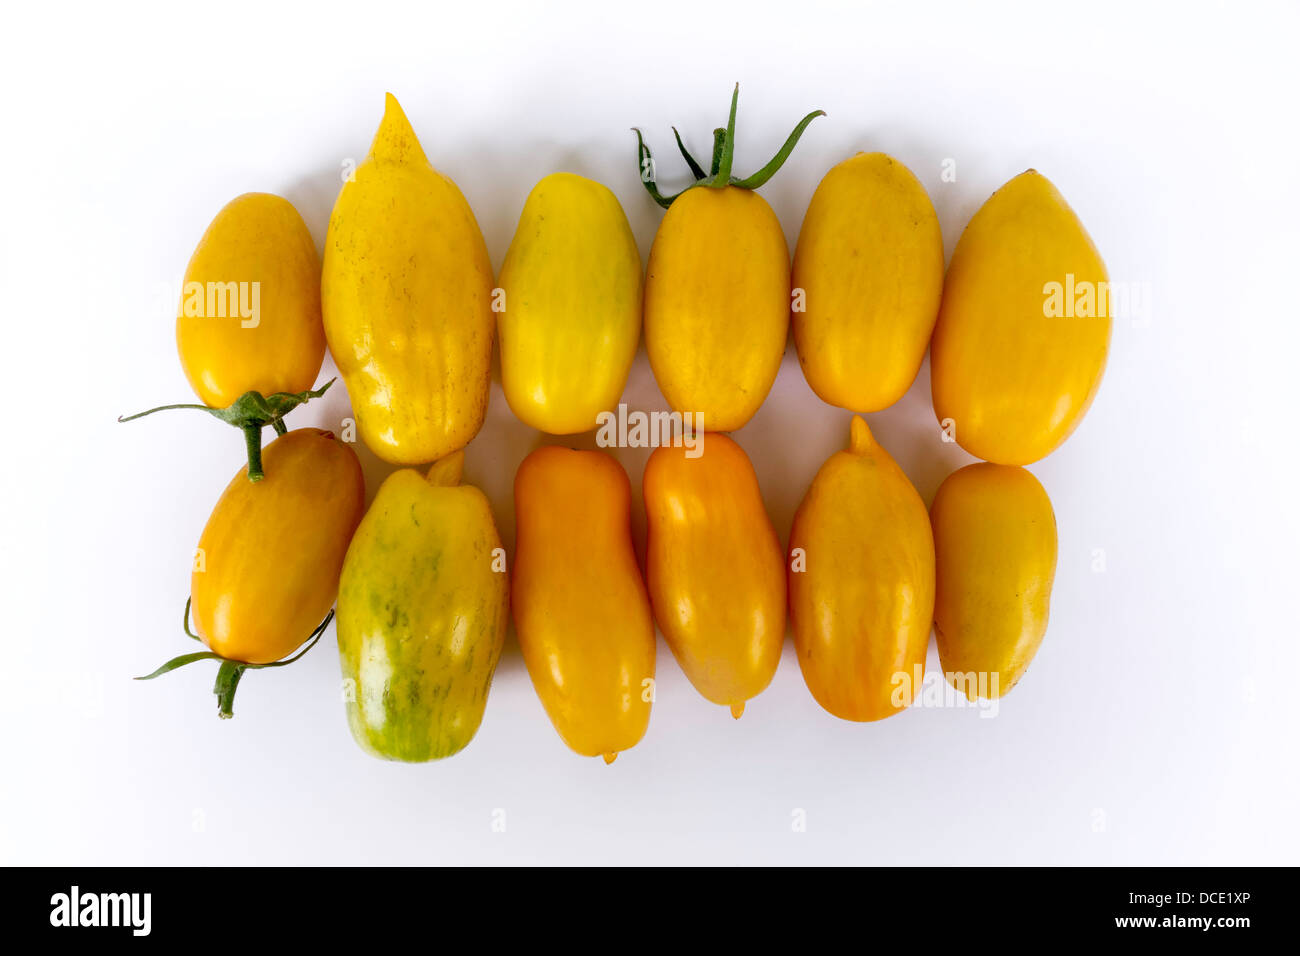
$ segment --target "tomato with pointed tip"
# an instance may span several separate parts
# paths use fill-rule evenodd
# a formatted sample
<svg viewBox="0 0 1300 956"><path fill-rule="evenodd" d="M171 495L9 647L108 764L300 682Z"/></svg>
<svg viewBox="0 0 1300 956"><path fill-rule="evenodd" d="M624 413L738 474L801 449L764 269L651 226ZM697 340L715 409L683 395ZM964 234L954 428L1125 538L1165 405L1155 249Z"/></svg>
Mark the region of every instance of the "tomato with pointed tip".
<svg viewBox="0 0 1300 956"><path fill-rule="evenodd" d="M795 515L790 538L789 594L795 646L804 679L819 704L834 716L853 721L872 721L898 714L920 694L935 601L935 553L929 518L923 501L903 471L873 437L863 418L852 418L850 447L831 456L820 468Z"/></svg>
<svg viewBox="0 0 1300 956"><path fill-rule="evenodd" d="M368 155L339 194L330 219L322 272L322 305L329 346L347 387L361 437L376 455L392 464L415 465L433 462L465 446L482 427L488 399L494 320L491 310L493 275L487 249L472 210L457 186L431 165L397 100L389 93L384 116Z"/></svg>

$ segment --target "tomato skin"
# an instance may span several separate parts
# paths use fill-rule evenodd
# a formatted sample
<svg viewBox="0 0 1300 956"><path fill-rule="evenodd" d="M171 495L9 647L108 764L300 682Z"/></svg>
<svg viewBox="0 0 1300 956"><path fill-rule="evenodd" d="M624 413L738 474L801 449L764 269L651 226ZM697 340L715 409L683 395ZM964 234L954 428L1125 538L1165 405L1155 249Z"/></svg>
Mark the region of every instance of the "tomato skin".
<svg viewBox="0 0 1300 956"><path fill-rule="evenodd" d="M920 693L935 601L935 556L929 518L923 501L901 469L875 440L861 417L853 418L850 447L831 456L820 468L795 515L790 540L789 596L795 646L805 681L820 705L834 716L853 721L874 721L900 712ZM801 555L805 569L797 570Z"/></svg>
<svg viewBox="0 0 1300 956"><path fill-rule="evenodd" d="M472 210L455 183L432 167L397 100L390 95L370 152L340 193L330 218L321 282L324 322L330 349L346 385L362 440L379 458L397 465L421 465L438 460L465 446L479 431L485 416L491 379L490 364L495 323L491 308L493 273L487 249Z"/></svg>
<svg viewBox="0 0 1300 956"><path fill-rule="evenodd" d="M305 428L292 430L274 440L263 451L267 477L256 483L248 482L246 465L230 482L215 507L200 537L191 582L192 613L198 635L211 650L231 660L260 664L279 660L299 646L320 623L334 602L345 552L364 511L364 476L355 452L327 431Z"/></svg>
<svg viewBox="0 0 1300 956"><path fill-rule="evenodd" d="M572 434L588 431L597 426L597 416L619 403L636 351L641 332L643 274L636 242L622 207L612 192L600 183L567 172L545 176L529 194L499 276L505 307L498 315L503 392L514 414L526 424L552 434Z"/></svg>
<svg viewBox="0 0 1300 956"><path fill-rule="evenodd" d="M176 323L177 344L183 370L199 399L212 408L226 408L249 390L267 395L282 392L296 393L312 389L326 352L320 300L320 260L310 234L298 211L285 199L268 193L247 193L227 203L208 227L188 263ZM208 298L209 284L237 284L229 301ZM243 295L243 304L257 306L255 316L245 319L234 306Z"/></svg>
<svg viewBox="0 0 1300 956"><path fill-rule="evenodd" d="M944 278L944 249L938 218L921 182L901 163L882 153L859 153L832 168L817 187L802 224L794 257L791 284L804 295L804 308L793 311L792 326L800 363L810 387L824 402L861 412L877 411L893 405L911 386L923 361L937 317Z"/></svg>
<svg viewBox="0 0 1300 956"><path fill-rule="evenodd" d="M436 463L427 478L411 468L394 472L384 483L353 538L342 572L337 611L339 652L344 679L352 682L346 705L350 729L361 748L378 757L407 761L426 761L451 756L468 745L480 725L507 630L509 591L503 551L486 497L477 487L459 484L459 460L448 475Z"/></svg>
<svg viewBox="0 0 1300 956"><path fill-rule="evenodd" d="M941 664L948 681L971 698L1003 696L1020 680L1040 646L1046 632L1057 559L1057 529L1051 501L1039 481L1023 468L976 462L953 473L941 484L930 509L935 541L937 579L935 629Z"/></svg>
<svg viewBox="0 0 1300 956"><path fill-rule="evenodd" d="M655 666L655 636L651 608L637 562L630 530L630 484L621 464L603 452L544 446L531 453L520 465L515 480L517 542L511 596L517 635L532 682L557 732L570 748L582 756L604 756L607 762L642 739L649 722Z"/></svg>
<svg viewBox="0 0 1300 956"><path fill-rule="evenodd" d="M1082 421L1100 385L1107 358L1112 322L1110 315L1080 314L1097 309L1097 298L1108 283L1104 262L1077 216L1051 182L1032 169L1012 179L993 194L976 213L960 237L947 271L939 316L931 343L931 385L935 415L965 450L986 461L1007 465L1027 465L1039 460L1063 443ZM1069 300L1070 313L1053 314L1051 285L1093 291L1093 306Z"/></svg>
<svg viewBox="0 0 1300 956"><path fill-rule="evenodd" d="M729 186L721 188L693 187L672 202L659 227L648 259L644 320L646 349L655 378L669 405L678 412L702 414L702 427L711 431L732 431L744 426L761 406L775 379L785 349L790 317L790 255L780 223L767 201L750 190Z"/></svg>
<svg viewBox="0 0 1300 956"><path fill-rule="evenodd" d="M647 520L646 580L657 622L681 667L698 691L711 702L730 707L737 718L747 702L767 687L778 667L786 630L786 579L782 546L765 508L754 469L742 448L725 435L709 433L700 437L699 456L692 458L685 447L661 446L651 455L642 478Z"/></svg>

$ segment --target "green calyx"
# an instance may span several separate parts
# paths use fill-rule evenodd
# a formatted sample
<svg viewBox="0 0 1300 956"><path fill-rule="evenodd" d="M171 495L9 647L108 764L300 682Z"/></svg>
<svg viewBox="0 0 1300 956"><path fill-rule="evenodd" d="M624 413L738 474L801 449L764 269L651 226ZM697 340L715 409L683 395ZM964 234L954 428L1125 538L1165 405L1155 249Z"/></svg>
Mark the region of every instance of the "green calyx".
<svg viewBox="0 0 1300 956"><path fill-rule="evenodd" d="M261 432L269 424L279 436L288 430L282 419L288 412L312 399L321 397L336 379L332 379L318 389L297 393L280 392L265 396L256 391L248 391L228 407L217 409L201 404L177 404L161 406L128 416L119 416L118 422L128 422L163 410L180 409L194 409L203 411L224 422L240 429L244 433L248 463L248 479L255 483L264 477L261 455Z"/></svg>
<svg viewBox="0 0 1300 956"><path fill-rule="evenodd" d="M638 162L642 184L653 199L664 208L668 208L674 200L690 189L698 187L719 188L730 186L745 189L755 189L766 183L781 167L790 155L807 127L817 117L827 115L820 109L808 114L799 122L776 155L763 167L748 177L738 178L732 175L734 155L734 139L738 92L737 83L731 99L727 128L715 129L712 160L707 174L686 147L675 126L673 131L677 146L696 181L672 196L662 196L657 185L653 157L639 129L634 128L638 144Z"/></svg>
<svg viewBox="0 0 1300 956"><path fill-rule="evenodd" d="M150 680L191 663L204 660L215 660L220 661L213 693L218 697L218 716L227 719L233 717L233 702L236 690L244 672L249 669L260 669L285 666L298 660L310 650L320 638L334 615L332 608L321 623L309 637L304 647L294 655L281 661L259 664L233 660L211 651L190 653L173 658L148 675L133 678L137 680ZM189 628L191 599L187 599L184 612L183 627L187 635L198 642L202 639Z"/></svg>

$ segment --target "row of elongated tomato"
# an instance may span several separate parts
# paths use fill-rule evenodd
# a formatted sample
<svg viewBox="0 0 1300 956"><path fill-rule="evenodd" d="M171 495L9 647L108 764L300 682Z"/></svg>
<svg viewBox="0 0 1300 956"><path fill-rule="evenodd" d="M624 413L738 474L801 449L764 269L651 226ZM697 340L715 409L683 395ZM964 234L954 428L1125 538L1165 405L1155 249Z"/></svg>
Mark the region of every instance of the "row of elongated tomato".
<svg viewBox="0 0 1300 956"><path fill-rule="evenodd" d="M353 450L325 430L290 430L265 449L266 479L250 484L244 469L231 481L198 544L206 566L191 577L196 627L222 659L265 665L291 653L335 600L348 720L359 744L376 755L415 762L448 756L467 745L480 724L510 615L534 686L560 736L577 753L609 759L642 739L653 704L657 622L682 669L700 694L739 716L776 674L790 617L801 671L816 700L830 713L849 720L873 721L903 711L920 691L932 621L941 620L941 659L948 676L993 675L996 682L959 685L971 695L998 696L1018 681L1044 634L1056 554L1055 523L1046 493L1025 469L982 463L950 476L929 514L915 488L857 415L847 448L825 461L802 500L785 550L765 508L753 467L741 447L720 432L700 435L692 448L665 445L652 452L642 479L647 525L644 577L632 542L630 480L617 460L605 452L544 445L525 458L515 476L516 551L508 563L487 499L477 487L459 483L463 452L455 452L422 472L405 467L388 476L367 512L361 468Z"/></svg>
<svg viewBox="0 0 1300 956"><path fill-rule="evenodd" d="M813 197L792 263L777 219L754 189L769 178L816 114L807 116L772 163L747 179L731 175L736 99L707 168L680 146L697 181L674 198L659 195L649 149L640 146L642 183L667 210L644 274L624 211L607 188L571 173L546 176L529 197L496 285L473 213L453 183L434 169L392 96L369 155L343 187L330 222L323 265L298 214L283 198L249 193L225 207L201 240L187 271L176 331L184 370L205 406L249 435L249 461L224 492L200 539L190 588L195 630L210 651L177 658L151 676L200 658L221 661L216 691L225 717L244 670L282 664L335 604L348 719L358 743L377 756L421 762L461 750L478 730L511 613L531 679L559 735L577 753L611 760L645 734L654 695L656 621L692 685L735 715L773 679L790 619L801 672L816 700L834 716L866 722L900 712L918 693L932 623L948 678L972 696L1004 694L1021 676L1044 636L1056 560L1056 525L1048 495L1023 466L1053 451L1079 424L1104 369L1111 320L1098 308L1052 312L1049 289L1106 286L1104 266L1075 215L1047 180L1030 170L996 192L968 225L945 276L939 223L923 187L903 165L882 154L859 154L830 170ZM986 462L958 470L940 488L930 510L860 416L853 416L847 448L827 460L810 483L783 550L746 453L725 434L749 421L771 388L792 321L800 362L811 387L825 402L862 413L888 407L910 387L929 346L936 411L946 433ZM647 354L667 403L708 429L693 443L657 448L642 475L648 542L643 574L631 538L630 480L608 453L544 445L525 458L515 477L516 552L508 561L484 494L460 480L465 447L484 422L494 338L499 338L504 395L520 419L551 435L587 432L619 400L644 327ZM321 429L286 430L282 416L312 393L327 342L348 388L360 437L380 458L403 467L388 477L367 511L362 469L352 448ZM257 287L256 311L222 306L221 291ZM261 452L260 429L269 423L281 435Z"/></svg>

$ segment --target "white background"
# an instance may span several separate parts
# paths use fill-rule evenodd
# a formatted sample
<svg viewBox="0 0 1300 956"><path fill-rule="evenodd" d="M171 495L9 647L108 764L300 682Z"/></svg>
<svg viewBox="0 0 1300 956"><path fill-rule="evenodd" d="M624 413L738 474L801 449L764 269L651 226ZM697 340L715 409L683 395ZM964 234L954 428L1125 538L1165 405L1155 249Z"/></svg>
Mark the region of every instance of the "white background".
<svg viewBox="0 0 1300 956"><path fill-rule="evenodd" d="M292 11L270 4L12 9L2 40L4 393L9 435L4 471L0 695L0 861L11 863L1066 863L1298 862L1297 802L1296 447L1297 10L1295 4L824 4L791 5L317 3ZM915 709L876 725L844 723L821 711L805 688L789 645L775 681L738 722L694 693L661 641L658 698L647 737L612 766L570 754L547 722L511 634L478 738L453 760L415 767L374 761L355 746L345 726L332 633L295 667L247 675L231 722L217 720L207 664L143 685L129 679L192 647L179 629L192 550L212 505L242 460L239 433L194 412L117 425L115 415L192 398L174 352L172 290L210 217L237 193L267 189L292 200L321 244L344 162L365 155L389 89L399 96L432 161L467 194L499 268L526 193L543 174L568 169L608 183L624 204L645 257L661 214L637 183L633 124L644 127L668 185L677 182L670 123L703 154L739 79L738 173L764 163L806 110L824 108L790 162L764 190L793 243L812 190L829 167L860 149L886 151L909 165L931 192L950 253L964 223L998 185L1032 165L1054 181L1084 220L1117 281L1149 283L1153 307L1145 319L1116 322L1108 373L1088 418L1062 449L1033 467L1056 505L1061 550L1050 631L1027 676L990 720L974 709ZM738 439L754 462L781 536L819 463L846 440L849 414L820 403L805 385L791 346L773 394ZM971 459L940 439L930 406L928 365L903 401L868 421L928 501L945 475ZM467 478L489 493L506 545L513 546L512 474L539 436L515 421L494 383L487 424L468 450ZM342 384L289 422L335 428L349 410ZM624 398L634 409L664 407L642 352ZM371 496L388 470L361 447ZM620 452L637 492L646 451ZM951 157L958 181L939 179Z"/></svg>

